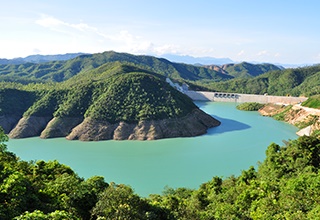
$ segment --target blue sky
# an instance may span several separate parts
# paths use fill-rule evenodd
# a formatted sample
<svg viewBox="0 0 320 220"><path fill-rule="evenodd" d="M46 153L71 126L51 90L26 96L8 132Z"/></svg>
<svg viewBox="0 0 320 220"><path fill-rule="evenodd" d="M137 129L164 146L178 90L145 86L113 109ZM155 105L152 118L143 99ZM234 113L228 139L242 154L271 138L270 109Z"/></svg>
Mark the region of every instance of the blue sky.
<svg viewBox="0 0 320 220"><path fill-rule="evenodd" d="M219 58L227 57L235 61L252 61L294 64L311 63L320 63L320 1L316 0L186 0L163 0L159 1L147 0L92 0L88 1L76 0L14 0L6 1L0 0L0 58L24 57L33 54L59 54L75 52L83 52L94 53L112 50L137 54L147 54L159 56L166 54L188 55L196 57L202 57L206 56Z"/></svg>

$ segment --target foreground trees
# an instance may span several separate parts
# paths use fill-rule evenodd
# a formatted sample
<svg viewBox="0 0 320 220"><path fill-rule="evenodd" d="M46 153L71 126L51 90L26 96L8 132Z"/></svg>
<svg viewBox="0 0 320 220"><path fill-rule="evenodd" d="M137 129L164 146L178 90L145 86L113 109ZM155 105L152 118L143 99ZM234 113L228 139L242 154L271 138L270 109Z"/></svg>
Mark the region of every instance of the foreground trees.
<svg viewBox="0 0 320 220"><path fill-rule="evenodd" d="M142 198L135 194L129 186L113 183L107 184L102 177L95 176L85 180L81 178L69 167L61 164L56 161L47 161L27 162L19 160L13 153L7 151L5 143L8 139L1 129L0 132L0 219L99 219L318 219L320 215L320 140L315 137L300 137L299 139L287 142L283 147L273 143L266 149L266 159L258 165L257 169L253 167L243 171L239 177L231 176L226 178L214 177L209 181L203 184L196 190L181 188L175 189L167 188L162 195L151 195L147 198Z"/></svg>

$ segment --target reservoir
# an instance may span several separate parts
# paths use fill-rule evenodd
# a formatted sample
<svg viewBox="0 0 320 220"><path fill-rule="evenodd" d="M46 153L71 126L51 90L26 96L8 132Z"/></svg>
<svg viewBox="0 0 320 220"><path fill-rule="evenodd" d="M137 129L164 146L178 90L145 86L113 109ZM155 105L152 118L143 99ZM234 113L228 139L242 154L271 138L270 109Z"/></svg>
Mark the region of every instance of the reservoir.
<svg viewBox="0 0 320 220"><path fill-rule="evenodd" d="M140 197L155 193L160 194L166 186L174 188L185 187L194 189L199 187L201 183L208 182L213 176L226 177L233 175L240 175L242 170L248 169L251 165L257 167L257 161L264 161L266 148L273 142L283 146L283 140L296 139L297 128L286 123L277 121L271 118L260 116L258 112L252 112L240 111L236 109L236 103L210 102L195 102L200 108L220 121L222 125L208 130L207 134L198 137L166 139L151 141L108 141L92 142L68 141L63 138L47 139L33 138L9 140L8 149L16 154L23 160L56 160L71 167L80 177L87 178L96 175L104 176L106 182L112 182L130 185Z"/></svg>

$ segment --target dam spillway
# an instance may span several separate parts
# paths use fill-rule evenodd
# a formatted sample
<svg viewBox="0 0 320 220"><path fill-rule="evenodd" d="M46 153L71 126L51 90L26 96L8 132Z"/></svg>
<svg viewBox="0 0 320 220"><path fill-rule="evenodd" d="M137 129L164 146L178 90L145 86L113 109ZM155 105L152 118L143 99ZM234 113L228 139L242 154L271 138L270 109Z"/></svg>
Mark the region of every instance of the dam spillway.
<svg viewBox="0 0 320 220"><path fill-rule="evenodd" d="M268 103L281 104L297 104L307 100L307 98L306 97L302 97L280 96L276 96L264 95L246 94L234 93L216 92L194 91L189 90L184 92L188 96L195 101L203 101L224 102L235 102L239 103L250 102L255 102L264 104Z"/></svg>

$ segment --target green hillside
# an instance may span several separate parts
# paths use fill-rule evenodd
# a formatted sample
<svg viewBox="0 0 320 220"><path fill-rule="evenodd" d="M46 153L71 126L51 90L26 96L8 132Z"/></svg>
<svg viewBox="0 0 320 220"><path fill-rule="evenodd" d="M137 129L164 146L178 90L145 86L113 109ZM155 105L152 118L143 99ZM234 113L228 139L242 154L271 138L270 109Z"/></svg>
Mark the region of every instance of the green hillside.
<svg viewBox="0 0 320 220"><path fill-rule="evenodd" d="M137 122L143 120L160 119L181 117L186 115L194 109L196 108L192 101L188 97L177 91L167 83L151 75L143 73L129 73L124 76L115 77L111 79L112 82L105 91L104 90L89 108L85 115L85 116L100 120L105 120L113 123L114 122L124 121L129 122Z"/></svg>
<svg viewBox="0 0 320 220"><path fill-rule="evenodd" d="M47 117L90 117L99 120L106 120L110 122L117 122L121 121L130 122L136 122L142 120L160 119L181 117L187 114L197 107L190 98L174 89L169 84L165 82L165 77L151 71L139 68L134 65L123 64L119 62L108 63L91 71L84 72L62 83L54 84L31 84L23 86L16 84L11 84L11 88L2 88L0 91L0 115L9 115L13 113L18 115Z"/></svg>
<svg viewBox="0 0 320 220"><path fill-rule="evenodd" d="M235 78L250 78L255 77L270 71L285 69L281 67L271 64L266 63L260 64L254 64L246 62L241 62L243 63L235 63L225 64L220 66L216 65L205 65L204 67L208 68L227 75L232 76Z"/></svg>
<svg viewBox="0 0 320 220"><path fill-rule="evenodd" d="M308 96L315 95L320 93L320 65L311 66L302 68L289 69L273 71L269 72L253 78L245 79L233 79L228 81L222 82L210 82L205 85L202 85L212 90L218 91L231 92L245 93L254 94L263 94L267 93L271 95L279 95L284 96L288 95L297 96L302 96L300 95Z"/></svg>
<svg viewBox="0 0 320 220"><path fill-rule="evenodd" d="M0 116L5 115L14 114L20 116L34 103L39 96L38 96L36 91L31 91L23 90L15 88L0 88Z"/></svg>
<svg viewBox="0 0 320 220"><path fill-rule="evenodd" d="M230 75L235 77L236 78L242 78L255 77L267 72L277 70L281 70L281 68L275 65L271 64L253 64L246 62L241 62L243 63L235 64L231 64L223 65L222 68Z"/></svg>
<svg viewBox="0 0 320 220"><path fill-rule="evenodd" d="M311 108L315 108L320 109L320 95L316 95L309 97L308 100L307 100L300 105Z"/></svg>
<svg viewBox="0 0 320 220"><path fill-rule="evenodd" d="M207 79L215 81L230 79L231 77L203 67L197 67L192 65L173 63L167 60L150 56L140 56L124 53L119 53L111 51L98 54L94 54L82 55L70 60L64 61L53 61L45 63L36 64L32 63L28 63L17 65L0 65L0 81L5 81L26 83L35 82L62 82L80 73L86 72L101 66L107 63L116 62L120 62L126 64L133 64L143 69L145 69L173 79L184 80L199 81L197 80Z"/></svg>

